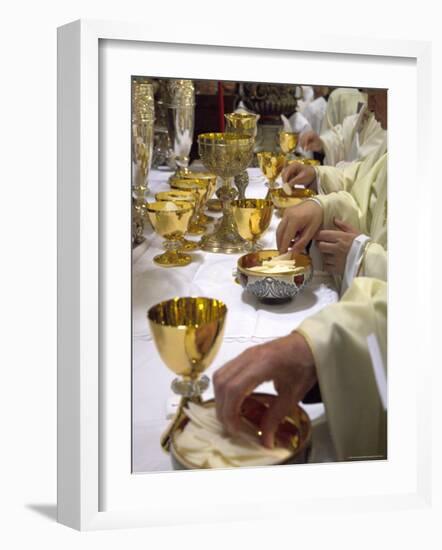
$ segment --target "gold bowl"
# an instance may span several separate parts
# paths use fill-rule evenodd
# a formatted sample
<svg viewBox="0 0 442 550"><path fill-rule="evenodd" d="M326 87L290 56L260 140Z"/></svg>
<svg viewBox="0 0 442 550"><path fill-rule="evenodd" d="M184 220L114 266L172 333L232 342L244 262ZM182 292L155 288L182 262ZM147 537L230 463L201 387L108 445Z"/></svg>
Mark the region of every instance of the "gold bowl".
<svg viewBox="0 0 442 550"><path fill-rule="evenodd" d="M263 247L257 241L265 232L268 228L271 222L273 211L273 205L271 201L263 199L244 199L231 202L233 216L240 236L248 242L251 250L256 250Z"/></svg>
<svg viewBox="0 0 442 550"><path fill-rule="evenodd" d="M301 406L296 405L290 415L284 418L276 432L275 438L278 445L288 449L290 453L289 457L281 462L276 462L271 465L297 464L307 462L311 446L312 429L309 417ZM271 406L275 399L276 395L261 393L253 393L244 400L241 412L243 421L248 427L254 429L260 435L260 427L264 413ZM172 464L175 470L200 469L201 467L194 464L185 458L178 450L175 440L185 427L188 421L187 417L183 416L171 435L171 443L170 448ZM212 399L201 403L206 407L214 407L216 402Z"/></svg>
<svg viewBox="0 0 442 550"><path fill-rule="evenodd" d="M288 165L293 164L291 163L297 162L306 165L314 166L318 166L321 164L319 160L315 159L296 157L295 159L289 160Z"/></svg>
<svg viewBox="0 0 442 550"><path fill-rule="evenodd" d="M275 207L282 210L291 206L297 205L306 199L314 196L317 194L315 192L309 189L294 188L291 195L287 195L281 187L276 189L272 189L270 193L272 201Z"/></svg>
<svg viewBox="0 0 442 550"><path fill-rule="evenodd" d="M311 279L313 275L313 270L312 261L309 255L305 254L294 254L295 266L293 270L276 273L257 272L249 269L252 267L260 266L264 260L269 260L280 255L279 250L262 250L260 251L251 252L240 257L237 263L236 280L246 291L251 293L262 302L272 304L276 304L288 301L294 298L301 292Z"/></svg>

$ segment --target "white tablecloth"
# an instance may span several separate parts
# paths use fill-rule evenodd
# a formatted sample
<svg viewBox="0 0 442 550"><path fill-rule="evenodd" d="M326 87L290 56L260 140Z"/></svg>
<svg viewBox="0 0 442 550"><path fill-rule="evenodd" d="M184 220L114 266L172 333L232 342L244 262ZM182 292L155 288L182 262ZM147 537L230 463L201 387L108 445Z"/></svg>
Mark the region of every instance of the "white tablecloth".
<svg viewBox="0 0 442 550"><path fill-rule="evenodd" d="M216 369L251 345L289 333L305 318L339 299L332 280L327 274L316 271L313 280L296 299L286 304L274 306L260 303L235 283L232 275L239 255L215 254L199 251L192 253L193 262L185 267L165 269L155 265L151 259L162 250L162 239L154 233L150 227L146 227L145 234L146 240L133 254L133 472L165 471L171 469L170 458L162 450L159 444L160 435L168 424L167 414L172 412L176 399L169 387L175 375L165 367L160 358L151 337L146 317L147 310L156 303L177 296L210 296L224 301L228 309L225 337L220 352L207 373L210 377ZM303 405L313 421L313 449L310 460L316 462L334 460L334 454L322 405ZM249 169L250 182L246 192L247 197L263 197L267 191L259 169ZM149 176L150 200L154 200L154 193L169 189L167 182L170 171L154 170ZM262 241L266 248L276 248L275 233L279 220L274 214L271 226ZM273 385L265 384L260 387L260 391L274 392ZM214 396L211 387L205 395L208 399Z"/></svg>

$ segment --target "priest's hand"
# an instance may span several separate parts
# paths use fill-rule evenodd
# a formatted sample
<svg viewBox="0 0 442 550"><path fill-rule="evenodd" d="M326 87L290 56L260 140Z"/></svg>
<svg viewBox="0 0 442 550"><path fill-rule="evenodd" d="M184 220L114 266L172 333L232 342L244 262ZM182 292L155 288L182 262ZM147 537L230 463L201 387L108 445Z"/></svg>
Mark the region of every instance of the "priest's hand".
<svg viewBox="0 0 442 550"><path fill-rule="evenodd" d="M315 182L316 178L316 174L315 170L312 166L303 164L298 162L293 162L282 171L282 179L284 183L291 187L292 187L298 184L303 185L309 187Z"/></svg>
<svg viewBox="0 0 442 550"><path fill-rule="evenodd" d="M354 240L361 232L349 224L343 222L335 218L334 223L338 230L320 230L315 237L318 249L321 252L324 270L331 274L342 275L344 274L347 256Z"/></svg>
<svg viewBox="0 0 442 550"><path fill-rule="evenodd" d="M319 135L312 130L311 130L301 134L299 142L301 147L306 151L319 152L323 152L323 145Z"/></svg>
<svg viewBox="0 0 442 550"><path fill-rule="evenodd" d="M279 225L276 232L277 247L280 253L286 253L290 246L293 253L302 253L310 241L318 231L323 221L323 212L322 207L312 200L306 200L298 205L287 208Z"/></svg>
<svg viewBox="0 0 442 550"><path fill-rule="evenodd" d="M287 336L248 349L216 371L213 378L215 394L216 409L218 418L230 433L234 433L238 431L240 424L240 414L243 401L260 384L267 381L273 381L278 396L263 418L261 426L262 434L262 441L265 446L271 448L274 443L274 436L280 422L293 411L296 405L313 386L317 380L313 356L307 342L301 334L294 332Z"/></svg>

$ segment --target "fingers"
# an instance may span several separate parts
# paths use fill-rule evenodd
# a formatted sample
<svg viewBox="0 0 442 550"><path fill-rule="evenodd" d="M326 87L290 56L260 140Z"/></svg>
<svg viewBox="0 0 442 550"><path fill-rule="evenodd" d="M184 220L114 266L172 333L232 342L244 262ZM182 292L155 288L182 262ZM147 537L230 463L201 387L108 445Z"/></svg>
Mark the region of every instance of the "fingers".
<svg viewBox="0 0 442 550"><path fill-rule="evenodd" d="M292 247L292 253L295 254L303 253L308 244L312 239L314 232L309 228L305 228L299 235L296 239Z"/></svg>
<svg viewBox="0 0 442 550"><path fill-rule="evenodd" d="M304 166L298 163L293 163L283 169L281 175L283 182L287 182L290 179L292 179L297 176Z"/></svg>
<svg viewBox="0 0 442 550"><path fill-rule="evenodd" d="M336 251L336 244L324 241L317 241L317 246L321 253L326 254L334 254Z"/></svg>
<svg viewBox="0 0 442 550"><path fill-rule="evenodd" d="M278 397L267 410L261 422L262 440L263 445L268 448L273 448L275 436L277 429L282 420L292 412L293 408L291 393L286 392L278 396Z"/></svg>
<svg viewBox="0 0 442 550"><path fill-rule="evenodd" d="M287 219L284 229L283 233L281 235L280 241L278 249L281 253L285 253L291 245L294 238L299 234L299 240L303 239L303 233L304 229L300 227L300 220L292 217ZM297 241L294 246L299 242Z"/></svg>
<svg viewBox="0 0 442 550"><path fill-rule="evenodd" d="M359 231L351 225L343 221L338 219L335 217L333 221L335 226L342 231L347 232L353 233L357 233Z"/></svg>
<svg viewBox="0 0 442 550"><path fill-rule="evenodd" d="M328 273L332 274L336 273L337 269L333 259L325 257L323 257L323 267L324 271L328 272Z"/></svg>
<svg viewBox="0 0 442 550"><path fill-rule="evenodd" d="M321 230L315 235L315 239L316 241L337 242L339 241L339 236L341 232L340 231L330 230Z"/></svg>
<svg viewBox="0 0 442 550"><path fill-rule="evenodd" d="M240 419L240 413L242 404L244 400L265 378L260 378L260 374L261 370L257 364L257 358L259 355L259 346L247 350L215 372L213 379L217 417L224 425L229 432L234 433L238 430Z"/></svg>

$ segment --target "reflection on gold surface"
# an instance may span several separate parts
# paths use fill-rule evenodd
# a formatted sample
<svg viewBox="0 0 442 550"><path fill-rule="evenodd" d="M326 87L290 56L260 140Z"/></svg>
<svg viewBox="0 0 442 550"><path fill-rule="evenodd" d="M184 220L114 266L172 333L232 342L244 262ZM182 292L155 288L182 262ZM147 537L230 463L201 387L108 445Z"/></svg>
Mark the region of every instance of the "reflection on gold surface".
<svg viewBox="0 0 442 550"><path fill-rule="evenodd" d="M284 209L288 207L293 206L300 203L307 198L315 196L315 192L309 189L294 188L291 195L287 195L281 187L277 189L272 189L270 192L271 199L276 208L280 209Z"/></svg>
<svg viewBox="0 0 442 550"><path fill-rule="evenodd" d="M314 166L318 166L321 164L319 160L315 159L304 158L300 157L296 157L296 158L289 161L288 163L289 165L295 162L297 162L306 165Z"/></svg>
<svg viewBox="0 0 442 550"><path fill-rule="evenodd" d="M281 150L285 155L287 155L295 151L298 141L298 134L293 132L284 131L280 131L279 136L279 142Z"/></svg>
<svg viewBox="0 0 442 550"><path fill-rule="evenodd" d="M167 201L178 202L182 201L187 202L192 205L193 209L195 209L196 201L196 197L192 191L174 190L170 190L172 191L167 191L156 193L155 198L158 201ZM199 249L199 243L186 239L183 237L180 239L181 243L181 248L185 251L193 251Z"/></svg>
<svg viewBox="0 0 442 550"><path fill-rule="evenodd" d="M245 199L243 200L236 200L232 202L232 211L240 236L251 243L251 250L255 250L259 248L258 241L259 237L268 229L272 218L273 209L273 205L271 201L262 199Z"/></svg>
<svg viewBox="0 0 442 550"><path fill-rule="evenodd" d="M191 261L191 257L180 252L182 238L188 227L193 211L193 206L191 203L182 201L160 201L152 203L146 203L146 210L148 218L154 230L166 239L164 246L167 249L165 253L154 257L154 262L163 267L175 267L188 265Z"/></svg>
<svg viewBox="0 0 442 550"><path fill-rule="evenodd" d="M285 154L269 151L262 151L257 154L259 165L261 170L268 181L266 185L269 189L265 199L270 199L270 191L277 187L276 180L282 171L284 167L285 163Z"/></svg>
<svg viewBox="0 0 442 550"><path fill-rule="evenodd" d="M170 179L169 183L172 188L178 190L193 192L196 200L194 214L189 225L188 231L189 233L198 235L204 233L206 228L202 220L203 210L207 199L209 184L207 180L201 179L197 179L177 178L175 177Z"/></svg>
<svg viewBox="0 0 442 550"><path fill-rule="evenodd" d="M209 298L186 298L175 298L158 304L149 309L148 316L153 338L162 359L169 369L181 376L195 379L210 365L217 353L221 344L223 335L227 308L224 303L218 300Z"/></svg>

